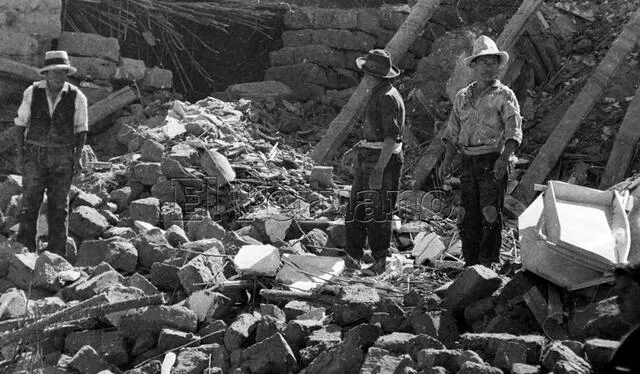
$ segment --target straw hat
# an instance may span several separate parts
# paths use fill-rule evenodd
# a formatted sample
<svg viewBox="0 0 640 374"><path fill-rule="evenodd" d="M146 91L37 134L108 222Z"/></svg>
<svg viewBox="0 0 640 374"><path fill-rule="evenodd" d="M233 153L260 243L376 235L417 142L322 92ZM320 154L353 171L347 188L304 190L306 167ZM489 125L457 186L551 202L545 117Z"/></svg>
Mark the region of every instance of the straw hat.
<svg viewBox="0 0 640 374"><path fill-rule="evenodd" d="M57 50L55 51L47 51L45 55L45 66L39 70L39 74L43 75L46 71L55 70L67 70L69 74L74 74L77 70L75 67L71 66L69 58L67 52L62 50Z"/></svg>
<svg viewBox="0 0 640 374"><path fill-rule="evenodd" d="M509 56L507 52L499 50L496 44L492 39L488 37L483 35L478 38L474 43L472 55L464 59L465 64L469 65L472 61L478 57L484 56L491 55L499 56L500 60L500 65L503 65L507 63L509 59Z"/></svg>
<svg viewBox="0 0 640 374"><path fill-rule="evenodd" d="M399 69L392 64L391 57L388 51L381 49L374 49L369 51L367 55L356 59L356 64L358 68L368 74L382 78L392 78L397 77L400 73Z"/></svg>

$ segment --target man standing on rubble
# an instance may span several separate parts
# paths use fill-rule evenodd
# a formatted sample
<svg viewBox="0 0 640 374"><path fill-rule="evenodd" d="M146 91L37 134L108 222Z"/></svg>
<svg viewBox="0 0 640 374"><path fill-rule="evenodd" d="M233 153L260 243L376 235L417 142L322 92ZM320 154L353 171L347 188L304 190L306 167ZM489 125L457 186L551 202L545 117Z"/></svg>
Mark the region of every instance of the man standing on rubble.
<svg viewBox="0 0 640 374"><path fill-rule="evenodd" d="M461 191L461 204L463 209L458 226L462 244L462 250L466 266L481 264L489 267L498 263L502 239L502 211L508 178L509 159L522 140L521 118L518 101L512 90L497 79L499 70L509 59L508 53L498 49L494 41L486 36L481 36L474 42L473 53L464 60L473 71L476 80L456 94L451 112L444 135L442 139L445 144L445 157L439 169L440 176L443 180L450 175L453 158L460 150L462 154Z"/></svg>
<svg viewBox="0 0 640 374"><path fill-rule="evenodd" d="M366 74L378 78L379 82L373 89L364 111L363 139L347 153L357 150L354 178L345 220L346 246L350 266L361 270L365 244L367 240L374 259L373 265L366 270L376 275L385 271L386 259L390 255L391 225L403 161L402 146L402 136L405 117L404 101L396 88L392 84L390 80L400 75L399 69L393 65L389 52L381 49L369 50L367 55L356 59L357 66Z"/></svg>
<svg viewBox="0 0 640 374"><path fill-rule="evenodd" d="M45 57L45 66L38 71L45 79L34 83L25 90L18 114L14 121L17 126L17 139L18 167L23 175L23 194L18 236L17 240L31 251L36 251L36 224L45 189L47 194L48 251L65 256L68 225L68 195L73 177L81 171L80 158L88 129L87 100L84 94L75 86L67 82L67 76L77 70L71 65L66 51L47 51Z"/></svg>

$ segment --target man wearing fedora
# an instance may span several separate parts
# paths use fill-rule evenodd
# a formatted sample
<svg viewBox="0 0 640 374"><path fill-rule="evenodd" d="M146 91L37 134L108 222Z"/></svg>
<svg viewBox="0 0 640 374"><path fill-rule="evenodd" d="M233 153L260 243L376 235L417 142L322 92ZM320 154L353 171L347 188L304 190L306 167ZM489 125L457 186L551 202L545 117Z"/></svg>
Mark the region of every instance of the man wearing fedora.
<svg viewBox="0 0 640 374"><path fill-rule="evenodd" d="M36 251L36 223L45 190L47 194L48 250L64 256L66 252L68 221L68 196L73 176L81 171L80 158L88 129L87 100L84 94L75 86L67 82L67 76L77 70L71 65L66 51L47 51L45 57L45 66L38 71L45 79L34 83L24 91L23 99L14 122L18 129L17 134L18 167L23 175L23 195L18 236L17 240L31 251Z"/></svg>
<svg viewBox="0 0 640 374"><path fill-rule="evenodd" d="M365 245L367 241L374 260L374 264L367 269L370 273L377 274L384 272L387 258L390 254L391 224L403 161L402 146L402 136L405 117L404 101L396 88L392 84L390 80L400 75L399 69L392 62L388 50L374 49L356 60L357 66L366 74L378 78L378 83L373 89L364 110L363 120L362 139L351 151L357 151L354 172L354 177L345 219L346 247L350 267L361 269Z"/></svg>
<svg viewBox="0 0 640 374"><path fill-rule="evenodd" d="M474 72L475 81L459 91L456 95L444 135L442 139L445 144L445 157L439 169L440 177L444 179L451 173L452 160L459 151L462 155L461 174L461 204L463 209L458 226L462 244L462 250L466 266L480 264L490 267L498 263L502 239L502 211L508 178L509 158L522 141L521 117L518 102L512 90L497 79L500 67L508 61L508 53L499 50L494 41L486 36L480 36L474 43L473 54L464 60Z"/></svg>

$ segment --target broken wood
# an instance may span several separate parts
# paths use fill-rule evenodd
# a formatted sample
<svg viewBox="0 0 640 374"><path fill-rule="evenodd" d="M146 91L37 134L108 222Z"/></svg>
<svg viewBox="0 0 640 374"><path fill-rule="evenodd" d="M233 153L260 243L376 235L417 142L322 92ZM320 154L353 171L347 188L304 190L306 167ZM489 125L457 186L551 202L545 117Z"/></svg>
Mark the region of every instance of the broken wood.
<svg viewBox="0 0 640 374"><path fill-rule="evenodd" d="M546 34L540 18L542 16L538 10L535 16L530 19L526 26L526 33L544 64L545 68L550 72L555 72L561 65L558 57L559 53L552 47L551 36Z"/></svg>
<svg viewBox="0 0 640 374"><path fill-rule="evenodd" d="M525 0L520 6L517 11L510 20L496 41L497 46L501 49L507 51L513 56L512 50L521 35L528 20L537 9L543 0ZM441 138L444 133L444 128L435 136L429 145L425 153L420 159L415 167L414 176L414 190L418 190L424 183L444 152L444 146L442 143ZM508 85L512 83L511 79L515 80L518 76L513 73L512 66L515 65L514 58L510 58L509 62L501 69L500 78L504 83ZM510 81L503 80L507 75ZM520 63L518 71L522 68L522 63Z"/></svg>
<svg viewBox="0 0 640 374"><path fill-rule="evenodd" d="M259 294L266 299L281 302L286 302L296 300L312 301L332 305L342 302L339 298L333 296L301 291L291 291L271 289L262 289Z"/></svg>
<svg viewBox="0 0 640 374"><path fill-rule="evenodd" d="M616 136L615 141L602 177L599 185L600 189L605 189L623 180L627 172L630 163L635 153L634 149L640 138L640 127L637 122L640 117L640 87L639 87L627 109L625 116Z"/></svg>
<svg viewBox="0 0 640 374"><path fill-rule="evenodd" d="M513 196L526 203L532 202L534 196L533 185L544 181L548 174L555 166L562 153L573 137L582 122L603 92L617 68L634 48L640 35L640 9L638 9L613 43L605 56L587 82L577 98L569 108L558 125L538 152L537 156L527 170L521 181L514 191Z"/></svg>
<svg viewBox="0 0 640 374"><path fill-rule="evenodd" d="M138 94L135 90L128 86L126 86L110 95L102 100L90 106L88 111L89 121L89 126L90 126L118 110L131 103L138 98Z"/></svg>
<svg viewBox="0 0 640 374"><path fill-rule="evenodd" d="M567 339L568 334L564 325L560 324L548 314L548 305L544 297L536 286L534 286L522 296L525 302L534 315L539 324L546 335L553 339Z"/></svg>
<svg viewBox="0 0 640 374"><path fill-rule="evenodd" d="M548 291L547 299L548 303L548 318L552 318L559 324L563 323L564 315L563 304L561 295L558 287L548 282L547 292Z"/></svg>
<svg viewBox="0 0 640 374"><path fill-rule="evenodd" d="M25 81L30 82L42 80L44 78L38 72L39 69L19 62L4 58L0 58L0 75L4 76L21 81Z"/></svg>
<svg viewBox="0 0 640 374"><path fill-rule="evenodd" d="M366 74L346 104L336 118L332 121L323 138L317 145L312 155L313 160L319 163L326 162L334 157L352 129L355 119L368 100L373 89L380 80L370 75ZM384 48L390 53L393 63L398 63L418 36L440 4L440 0L419 0L412 8L411 12L393 37Z"/></svg>

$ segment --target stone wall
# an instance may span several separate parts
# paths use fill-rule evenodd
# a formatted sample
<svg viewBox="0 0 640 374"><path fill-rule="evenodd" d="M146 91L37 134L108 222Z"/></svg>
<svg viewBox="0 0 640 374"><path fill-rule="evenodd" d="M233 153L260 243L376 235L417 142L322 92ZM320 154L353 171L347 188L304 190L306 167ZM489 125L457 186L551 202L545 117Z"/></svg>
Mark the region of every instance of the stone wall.
<svg viewBox="0 0 640 374"><path fill-rule="evenodd" d="M50 48L52 40L59 37L61 33L61 21L60 17L62 6L62 0L0 0L0 57L7 58L34 66L42 66L44 52ZM22 92L25 86L24 82L19 82L3 79L0 85L0 99L13 93Z"/></svg>

